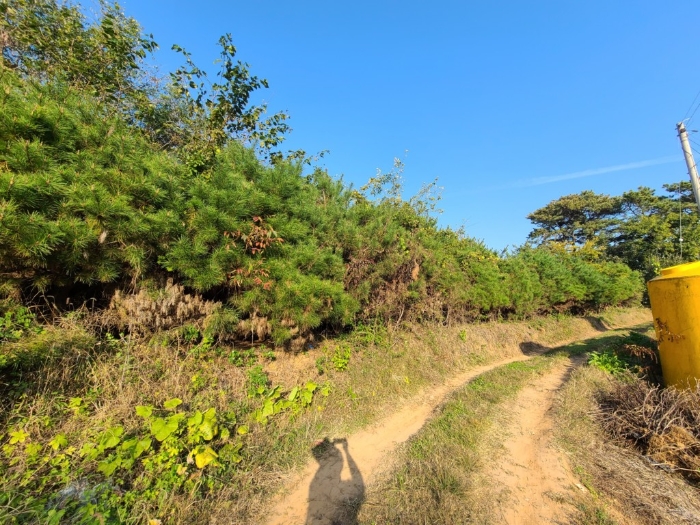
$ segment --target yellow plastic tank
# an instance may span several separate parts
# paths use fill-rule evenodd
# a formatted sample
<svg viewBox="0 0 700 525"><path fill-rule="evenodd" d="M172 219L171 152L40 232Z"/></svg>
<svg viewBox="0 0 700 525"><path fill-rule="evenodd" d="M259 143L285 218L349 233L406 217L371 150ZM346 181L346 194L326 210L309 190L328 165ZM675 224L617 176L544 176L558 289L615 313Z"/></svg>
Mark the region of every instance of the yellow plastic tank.
<svg viewBox="0 0 700 525"><path fill-rule="evenodd" d="M659 345L659 350L664 380L667 386L673 385L680 388L695 386L696 380L700 378L700 262L694 262L662 269L660 276L651 280L647 284L656 333Z"/></svg>

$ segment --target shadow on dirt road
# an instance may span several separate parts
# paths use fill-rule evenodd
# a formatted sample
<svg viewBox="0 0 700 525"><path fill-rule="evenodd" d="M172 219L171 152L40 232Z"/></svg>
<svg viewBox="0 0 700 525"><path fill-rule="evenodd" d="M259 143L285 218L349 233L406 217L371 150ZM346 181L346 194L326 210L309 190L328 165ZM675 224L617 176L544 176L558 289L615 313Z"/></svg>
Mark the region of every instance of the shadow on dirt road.
<svg viewBox="0 0 700 525"><path fill-rule="evenodd" d="M365 487L363 478L349 450L348 440L344 438L331 441L327 438L313 446L312 453L318 464L318 468L309 487L308 506L306 525L357 525L357 514L364 499ZM343 479L349 472L349 479Z"/></svg>

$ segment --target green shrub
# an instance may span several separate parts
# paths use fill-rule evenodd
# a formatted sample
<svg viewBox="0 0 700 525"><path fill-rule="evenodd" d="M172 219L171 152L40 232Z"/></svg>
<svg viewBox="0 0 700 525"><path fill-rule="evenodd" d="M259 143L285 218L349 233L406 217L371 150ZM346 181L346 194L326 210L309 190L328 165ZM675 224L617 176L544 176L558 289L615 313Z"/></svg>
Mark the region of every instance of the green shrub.
<svg viewBox="0 0 700 525"><path fill-rule="evenodd" d="M247 338L283 345L321 329L341 330L358 322L383 324L408 319L444 321L526 316L555 311L578 311L636 300L642 287L639 276L620 263L590 261L581 256L546 248L524 247L512 254L499 254L458 231L440 228L429 214L436 202L427 190L405 201L401 197L400 162L392 172L375 177L358 192L318 168L304 176L301 163L280 159L267 165L239 141L224 139L215 150L169 151L148 131L149 127L107 96L111 89L73 63L67 79L57 74L52 48L21 46L32 40L25 33L17 51L27 56L26 67L50 61L52 73L44 76L13 66L0 72L0 193L0 293L32 289L69 292L76 284L87 285L96 296L109 283L124 287L142 283L163 283L169 279L198 293L214 295L224 305L203 324L203 335L217 341ZM56 14L61 32L73 24L88 51L95 42L78 10L59 14L51 0L33 6L23 1L17 9ZM126 48L148 51L148 41L138 41L138 28L116 8L104 14L125 27ZM141 54L121 74L128 77L133 97L143 86L134 84ZM16 316L2 320L4 340L20 329ZM23 31L37 30L16 12L8 20ZM37 28L47 20L38 15Z"/></svg>
<svg viewBox="0 0 700 525"><path fill-rule="evenodd" d="M25 335L41 331L40 327L36 325L35 316L29 309L21 306L16 306L5 309L4 313L0 318L0 343L7 341L16 341L20 339Z"/></svg>
<svg viewBox="0 0 700 525"><path fill-rule="evenodd" d="M622 361L616 353L611 349L606 349L599 352L597 351L591 352L588 362L589 365L594 366L602 370L615 375L624 372L627 368L626 363Z"/></svg>

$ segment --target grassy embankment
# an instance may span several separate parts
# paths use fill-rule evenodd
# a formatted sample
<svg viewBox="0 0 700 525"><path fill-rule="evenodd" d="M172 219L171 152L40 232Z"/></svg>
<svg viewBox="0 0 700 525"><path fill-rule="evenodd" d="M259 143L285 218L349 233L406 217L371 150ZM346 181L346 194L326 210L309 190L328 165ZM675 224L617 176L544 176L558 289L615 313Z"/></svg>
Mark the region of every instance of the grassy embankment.
<svg viewBox="0 0 700 525"><path fill-rule="evenodd" d="M24 339L22 345L33 347L50 344L53 350L35 371L11 378L3 387L11 396L14 388L23 392L17 402L4 413L5 453L12 457L0 491L10 496L2 511L7 519L14 515L30 520L45 510L47 490L53 494L48 501L62 511L61 505L72 505L84 510L85 501L62 496L66 488L88 494L109 509L110 497L119 497L113 505L115 517L125 497L112 488L128 479L133 490L146 486L130 504L131 514L122 518L135 523L155 517L171 523L200 523L212 516L246 522L263 513L271 495L281 486L281 474L292 472L310 459L310 449L317 438L345 436L396 409L426 386L440 383L447 376L471 367L595 333L607 326L638 322L648 316L646 309L613 310L601 317L577 318L565 316L527 321L455 326L418 326L390 332L382 328L360 328L345 339L325 341L315 348L296 355L235 350L227 355L198 354L190 348L186 352L165 335L146 344L134 344L127 338L114 340L99 354L90 353L94 342L78 321L67 317L61 325ZM141 468L117 465L109 478L114 485L88 485L116 460L118 447L107 447L101 456L91 457L89 448L109 445L107 431L121 426L120 447L126 441L122 436L144 437L144 415L133 408L149 405L151 430L155 415L166 421L169 413L184 412L189 419L208 407L215 410L218 436L204 443L215 443L227 429L226 444L236 443L228 468L218 447L221 468L211 464L213 474L205 475L193 465L156 469L167 460L154 439L146 454L152 462ZM197 438L181 428L163 441L173 450ZM543 367L540 361L510 367L511 374ZM191 489L166 493L158 489L168 482ZM296 386L298 398L284 406ZM264 414L267 400L272 400L272 413ZM180 406L165 405L171 398L181 400ZM71 347L71 353L60 353L60 346Z"/></svg>
<svg viewBox="0 0 700 525"><path fill-rule="evenodd" d="M626 343L638 348L642 344L653 348L653 329L649 323L634 330L612 330L591 339L563 346L525 362L512 363L487 372L454 393L437 416L399 450L393 466L368 491L358 519L362 523L498 523L498 503L496 482L485 475L502 448L504 412L523 387L534 382L563 359L584 354L610 355ZM584 490L574 489L555 495L568 510L572 523L668 523L691 522L700 507L697 489L682 479L679 473L669 474L670 464L663 469L655 468L647 460L607 435L597 421L598 403L603 394L626 382L641 381L628 373L612 375L596 366L583 365L576 368L556 396L554 413L554 438Z"/></svg>

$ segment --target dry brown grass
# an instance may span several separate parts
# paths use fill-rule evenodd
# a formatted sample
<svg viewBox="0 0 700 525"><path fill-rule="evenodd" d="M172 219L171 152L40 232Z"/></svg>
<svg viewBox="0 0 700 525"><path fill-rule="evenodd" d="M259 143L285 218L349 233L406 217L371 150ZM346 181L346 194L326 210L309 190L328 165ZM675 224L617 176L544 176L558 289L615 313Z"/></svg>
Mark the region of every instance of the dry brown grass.
<svg viewBox="0 0 700 525"><path fill-rule="evenodd" d="M632 445L651 461L668 470L679 472L692 482L700 483L700 386L692 389L661 388L646 381L633 379L629 382L617 384L611 389L600 396L600 411L597 417L607 432L621 444Z"/></svg>
<svg viewBox="0 0 700 525"><path fill-rule="evenodd" d="M596 399L600 395L607 396L618 388L617 380L610 375L593 367L582 367L575 371L558 398L556 410L557 438L570 457L570 461L581 482L588 490L588 495L582 495L577 504L585 513L580 523L588 523L597 516L604 518L603 523L665 524L700 523L700 494L679 475L670 473L658 468L634 451L611 440L595 420L595 415L600 413Z"/></svg>

